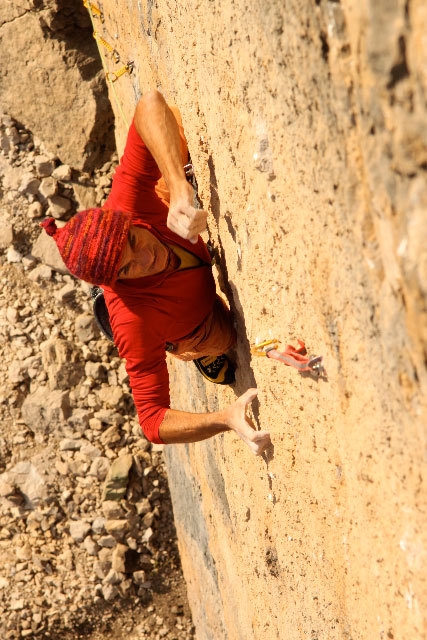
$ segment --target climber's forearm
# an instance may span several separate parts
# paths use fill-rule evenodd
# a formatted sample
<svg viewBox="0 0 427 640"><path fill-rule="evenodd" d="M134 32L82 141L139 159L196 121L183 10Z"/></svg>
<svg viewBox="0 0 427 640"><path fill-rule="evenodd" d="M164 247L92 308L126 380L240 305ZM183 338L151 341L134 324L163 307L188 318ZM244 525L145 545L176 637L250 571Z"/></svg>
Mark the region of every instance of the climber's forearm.
<svg viewBox="0 0 427 640"><path fill-rule="evenodd" d="M232 404L218 412L202 414L195 414L168 409L159 430L160 437L166 444L179 443L190 443L202 441L223 432L233 430L255 455L259 455L271 445L270 435L268 431L257 431L252 421L247 415L247 409L258 393L256 389L250 389Z"/></svg>
<svg viewBox="0 0 427 640"><path fill-rule="evenodd" d="M174 116L161 93L152 89L142 96L136 108L134 118L135 128L154 158L164 178L172 197L175 191L181 190L191 193L191 189L187 183L181 157L181 143L178 125Z"/></svg>
<svg viewBox="0 0 427 640"><path fill-rule="evenodd" d="M226 424L223 412L196 414L168 409L160 426L159 433L160 437L166 444L181 443L192 443L201 441L212 437L230 429Z"/></svg>
<svg viewBox="0 0 427 640"><path fill-rule="evenodd" d="M207 211L194 208L194 192L192 187L186 180L181 154L181 139L178 124L160 92L153 90L146 93L139 101L135 111L134 122L137 131L154 158L160 170L168 188L170 196L170 204L167 221L167 227L181 237L195 244L198 240L198 235L206 229Z"/></svg>

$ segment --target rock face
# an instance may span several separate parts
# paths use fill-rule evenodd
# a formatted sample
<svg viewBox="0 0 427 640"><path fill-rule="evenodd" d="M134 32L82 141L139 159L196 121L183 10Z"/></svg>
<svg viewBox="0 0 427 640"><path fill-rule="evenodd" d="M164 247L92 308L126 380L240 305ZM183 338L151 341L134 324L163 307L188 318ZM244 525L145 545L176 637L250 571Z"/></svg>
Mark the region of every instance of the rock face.
<svg viewBox="0 0 427 640"><path fill-rule="evenodd" d="M198 640L327 640L425 637L426 494L424 484L427 379L426 174L427 11L424 0L315 2L278 1L217 3L203 0L188 7L173 0L138 2L103 0L97 28L121 58L106 57L109 72L117 75L124 61L134 60L133 74L123 73L110 88L120 153L138 95L155 86L181 108L203 203L210 212L209 235L218 256L218 279L235 315L238 328L236 385L225 390L205 385L191 365L170 361L172 406L198 412L226 406L250 386L260 389L252 410L255 424L271 430L274 450L258 460L231 433L200 444L166 448L166 460L182 561ZM79 2L2 2L2 108L21 122L3 116L0 128L3 207L0 234L2 274L0 327L5 350L1 360L0 509L0 621L2 638L74 636L84 613L89 634L96 615L106 621L105 638L117 638L113 622L123 603L135 602L143 622L119 629L130 638L192 637L190 622L183 622L181 604L167 609L167 617L139 604L165 587L174 570L168 503L160 452L141 438L121 363L92 324L86 290L68 275L44 246L35 248L39 218L49 211L62 222L77 208L103 202L113 166L98 167L98 180L87 179L80 170L96 159L105 132L99 102L87 90L101 85L88 19ZM290 344L303 337L310 351L323 354L329 380L309 378L265 358L251 357L250 343L269 336ZM114 481L116 459L129 470ZM105 492L110 485L124 497L117 503ZM16 101L16 87L30 85L21 102ZM31 140L31 129L45 144Z"/></svg>
<svg viewBox="0 0 427 640"><path fill-rule="evenodd" d="M210 210L209 233L220 259L219 278L238 322L237 381L233 390L204 389L188 366L171 363L173 407L201 411L225 405L251 385L259 388L259 401L253 408L256 423L271 430L275 457L256 460L230 434L195 446L167 448L168 469L182 557L198 638L236 640L325 638L424 637L426 625L423 571L426 543L424 473L427 376L426 225L426 2L369 2L243 2L215 3L203 0L189 10L170 0L131 5L104 1L105 30L117 25L115 44L123 57L135 60L134 73L115 83L124 115L129 120L138 94L156 86L181 108L203 203ZM329 382L307 378L265 358L251 358L249 343L274 336L285 344L303 338L310 350L323 355ZM126 125L115 106L119 150L123 147Z"/></svg>
<svg viewBox="0 0 427 640"><path fill-rule="evenodd" d="M27 126L63 163L67 163L78 169L89 168L106 160L112 153L113 119L110 105L106 98L104 75L100 68L96 45L92 37L92 29L88 14L81 1L49 0L3 0L0 9L0 53L2 61L2 73L0 81L1 103L2 110Z"/></svg>

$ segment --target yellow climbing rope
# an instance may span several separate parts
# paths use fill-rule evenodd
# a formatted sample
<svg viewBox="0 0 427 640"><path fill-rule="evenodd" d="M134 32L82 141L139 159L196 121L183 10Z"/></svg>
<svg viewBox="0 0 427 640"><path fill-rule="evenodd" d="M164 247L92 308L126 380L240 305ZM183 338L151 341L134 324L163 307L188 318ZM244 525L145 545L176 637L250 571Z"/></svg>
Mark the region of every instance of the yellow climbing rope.
<svg viewBox="0 0 427 640"><path fill-rule="evenodd" d="M133 70L133 62L129 61L119 69L113 71L109 70L102 47L109 53L116 64L120 63L120 53L96 30L95 21L95 17L99 19L101 23L104 23L104 17L101 9L96 5L88 0L83 0L83 5L88 10L93 28L93 36L97 44L106 79L109 83L120 114L127 128L129 128L129 123L125 115L114 85L117 80L125 74L131 74Z"/></svg>

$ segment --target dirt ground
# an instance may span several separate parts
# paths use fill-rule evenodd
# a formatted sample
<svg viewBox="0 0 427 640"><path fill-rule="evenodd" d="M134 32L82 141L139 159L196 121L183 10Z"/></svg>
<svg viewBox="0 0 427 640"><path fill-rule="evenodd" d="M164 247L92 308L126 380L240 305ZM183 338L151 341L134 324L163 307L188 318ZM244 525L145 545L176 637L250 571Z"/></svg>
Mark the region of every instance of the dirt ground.
<svg viewBox="0 0 427 640"><path fill-rule="evenodd" d="M47 510L43 504L39 510L7 510L8 500L2 491L0 503L0 609L0 637L10 640L29 638L74 640L90 638L94 640L136 640L165 638L190 640L194 636L177 546L172 509L164 464L160 462L154 474L162 491L160 516L153 525L154 532L150 550L153 560L151 572L147 572L152 585L143 594L131 593L106 601L93 595L94 568L86 566L90 558L80 545L72 545L73 563L63 567L66 551L70 552L69 524L63 512L59 518L58 530L54 532L32 528L30 520ZM70 471L65 479L54 472L61 457L61 427L53 429L50 442L42 441L20 420L18 406L29 393L28 384L12 385L8 379L18 356L15 336L6 337L4 312L17 304L16 291L20 292L21 311L25 300L39 300L39 307L35 313L38 325L49 335L53 327L45 322L48 316L64 333L74 326L76 316L87 300L87 295L76 292L76 300L61 306L53 294L62 287L61 276L48 284L32 282L22 265L2 262L2 288L0 299L1 331L6 344L2 344L1 385L0 480L5 472L29 460L50 480L49 503L58 504L72 477ZM96 499L95 517L102 515L100 497L103 483L92 480L88 493ZM22 622L42 615L44 624L31 635L31 628L21 626ZM33 550L32 561L22 561L22 549L26 546ZM26 218L25 204L18 201L15 205L17 213ZM50 569L39 562L38 558L51 558ZM81 495L80 487L72 486L71 496ZM22 605L15 606L18 598L22 599ZM22 242L15 245L24 250ZM99 341L98 354L103 349ZM0 491L5 483L0 482ZM96 346L91 357L97 352Z"/></svg>
<svg viewBox="0 0 427 640"><path fill-rule="evenodd" d="M181 554L198 638L259 639L426 638L425 530L426 324L426 104L425 45L426 11L421 2L394 3L316 2L223 3L171 1L114 3L104 0L104 34L109 34L124 60L134 60L133 72L110 86L120 151L137 97L149 88L156 87L181 108L204 206L210 210L209 235L219 255L219 279L238 323L237 380L232 390L201 389L188 367L171 364L174 406L202 411L224 405L253 385L260 391L252 409L257 425L271 430L274 449L267 459L256 459L229 434L199 445L177 448L169 456L170 482L181 474L181 486L171 485ZM310 353L323 355L328 380L310 378L265 358L250 357L250 343L272 337L285 345L303 338ZM193 512L190 516L181 504L186 481ZM203 528L206 544L196 537ZM200 515L197 527L189 521Z"/></svg>

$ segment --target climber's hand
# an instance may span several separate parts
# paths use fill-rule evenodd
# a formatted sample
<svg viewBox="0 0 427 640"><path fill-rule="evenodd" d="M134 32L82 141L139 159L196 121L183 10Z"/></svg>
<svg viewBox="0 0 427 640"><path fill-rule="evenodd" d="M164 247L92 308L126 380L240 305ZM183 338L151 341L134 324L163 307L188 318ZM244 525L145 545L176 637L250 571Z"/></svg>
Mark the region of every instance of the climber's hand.
<svg viewBox="0 0 427 640"><path fill-rule="evenodd" d="M194 198L194 190L186 180L171 190L170 206L167 221L167 227L181 237L188 240L193 244L197 243L199 233L203 232L206 228L206 223L208 214L205 210L197 209L193 206Z"/></svg>
<svg viewBox="0 0 427 640"><path fill-rule="evenodd" d="M230 429L234 431L245 443L255 455L259 455L265 451L271 444L270 434L266 431L257 431L251 419L246 414L248 406L254 399L257 396L258 390L253 388L246 391L243 395L239 397L237 401L224 410L226 421Z"/></svg>

